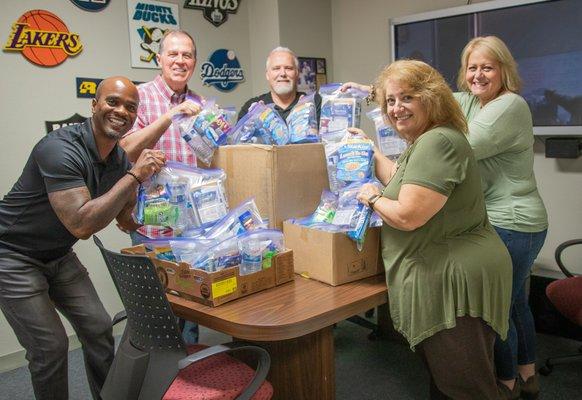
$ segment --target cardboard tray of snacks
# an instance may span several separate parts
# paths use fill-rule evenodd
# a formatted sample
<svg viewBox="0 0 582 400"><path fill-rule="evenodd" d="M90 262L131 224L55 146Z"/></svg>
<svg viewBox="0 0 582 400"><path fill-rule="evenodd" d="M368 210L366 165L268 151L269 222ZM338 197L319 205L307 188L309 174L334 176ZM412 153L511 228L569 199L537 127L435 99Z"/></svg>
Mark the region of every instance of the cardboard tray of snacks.
<svg viewBox="0 0 582 400"><path fill-rule="evenodd" d="M192 269L189 264L182 262L174 262L157 259L153 252L148 252L142 244L120 250L125 254L148 255L156 267L158 276L167 292L210 306L215 306L294 280L293 250L286 250L273 257L271 267L248 275L240 275L238 266L233 267L214 272L208 272L197 269Z"/></svg>

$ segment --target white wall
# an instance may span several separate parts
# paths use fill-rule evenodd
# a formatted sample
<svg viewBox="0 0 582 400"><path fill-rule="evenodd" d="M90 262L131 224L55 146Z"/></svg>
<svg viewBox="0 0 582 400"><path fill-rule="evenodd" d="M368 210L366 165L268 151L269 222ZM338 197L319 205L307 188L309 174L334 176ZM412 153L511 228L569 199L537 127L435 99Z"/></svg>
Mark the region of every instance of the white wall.
<svg viewBox="0 0 582 400"><path fill-rule="evenodd" d="M441 9L466 5L466 0L415 0L411 1L379 0L354 1L350 0L332 0L333 64L333 73L336 81L372 82L382 67L390 61L389 19L402 16ZM548 209L550 226L546 242L536 262L536 267L557 269L553 254L557 245L566 240L582 237L582 157L575 160L558 159L545 159L543 145L538 138L535 148L535 162L534 167L539 189ZM582 274L582 245L565 253L565 261ZM373 126L363 117L363 128L369 132L373 131Z"/></svg>

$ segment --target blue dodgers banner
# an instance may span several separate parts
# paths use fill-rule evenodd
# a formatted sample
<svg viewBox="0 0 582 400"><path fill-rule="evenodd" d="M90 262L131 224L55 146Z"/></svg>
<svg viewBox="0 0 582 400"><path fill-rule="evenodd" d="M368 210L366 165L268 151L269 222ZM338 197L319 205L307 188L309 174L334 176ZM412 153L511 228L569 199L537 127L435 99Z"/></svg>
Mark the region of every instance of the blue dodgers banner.
<svg viewBox="0 0 582 400"><path fill-rule="evenodd" d="M236 14L241 0L186 0L184 4L184 8L202 10L205 19L211 23L216 27L220 26L228 20L228 14Z"/></svg>
<svg viewBox="0 0 582 400"><path fill-rule="evenodd" d="M218 49L211 54L208 61L202 64L200 76L204 85L212 85L218 90L226 92L231 91L241 82L245 81L244 73L236 56L234 50L222 49Z"/></svg>
<svg viewBox="0 0 582 400"><path fill-rule="evenodd" d="M111 0L71 0L71 2L80 8L86 11L96 12L101 11L106 8L109 4Z"/></svg>

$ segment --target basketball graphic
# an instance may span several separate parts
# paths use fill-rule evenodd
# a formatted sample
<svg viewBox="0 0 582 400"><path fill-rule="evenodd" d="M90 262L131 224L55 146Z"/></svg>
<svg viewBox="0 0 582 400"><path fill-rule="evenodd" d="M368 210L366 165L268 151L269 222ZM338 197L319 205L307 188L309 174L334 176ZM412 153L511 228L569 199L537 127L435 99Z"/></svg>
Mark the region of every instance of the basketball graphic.
<svg viewBox="0 0 582 400"><path fill-rule="evenodd" d="M11 33L4 48L7 51L21 51L23 56L34 64L45 67L52 67L60 64L67 59L67 57L76 55L83 49L78 34L70 33L64 22L57 15L45 10L30 10L23 14L13 25Z"/></svg>

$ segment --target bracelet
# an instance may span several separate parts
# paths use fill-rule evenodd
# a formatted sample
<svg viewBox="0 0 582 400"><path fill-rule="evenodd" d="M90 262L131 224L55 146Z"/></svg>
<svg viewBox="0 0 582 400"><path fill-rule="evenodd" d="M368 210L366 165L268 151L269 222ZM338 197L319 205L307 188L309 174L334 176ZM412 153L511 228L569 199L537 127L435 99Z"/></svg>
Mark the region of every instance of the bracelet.
<svg viewBox="0 0 582 400"><path fill-rule="evenodd" d="M368 206L373 210L374 210L374 206L377 201L381 198L381 196L377 194L373 194L368 200Z"/></svg>
<svg viewBox="0 0 582 400"><path fill-rule="evenodd" d="M142 182L138 177L136 174L129 170L125 173L130 175L138 182L141 186Z"/></svg>
<svg viewBox="0 0 582 400"><path fill-rule="evenodd" d="M372 103L371 102L375 101L376 93L376 89L373 84L371 85L370 86L370 91L368 95L365 98L366 105L368 106Z"/></svg>

